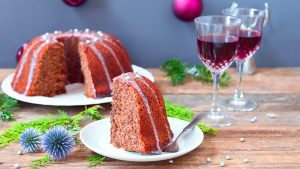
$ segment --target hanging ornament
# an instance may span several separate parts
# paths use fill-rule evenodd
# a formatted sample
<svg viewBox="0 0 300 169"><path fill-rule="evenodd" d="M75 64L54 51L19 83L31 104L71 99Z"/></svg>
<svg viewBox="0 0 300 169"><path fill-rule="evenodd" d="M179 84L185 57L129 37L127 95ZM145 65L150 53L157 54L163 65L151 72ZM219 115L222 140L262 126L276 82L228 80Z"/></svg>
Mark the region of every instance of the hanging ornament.
<svg viewBox="0 0 300 169"><path fill-rule="evenodd" d="M85 0L63 0L67 5L74 6L75 7L80 6L87 1Z"/></svg>
<svg viewBox="0 0 300 169"><path fill-rule="evenodd" d="M18 64L20 60L24 50L24 48L27 43L25 43L20 47L19 48L16 55L16 60Z"/></svg>
<svg viewBox="0 0 300 169"><path fill-rule="evenodd" d="M174 0L173 5L173 11L176 16L180 19L184 21L191 21L193 20L201 14L203 6L202 4L202 0Z"/></svg>

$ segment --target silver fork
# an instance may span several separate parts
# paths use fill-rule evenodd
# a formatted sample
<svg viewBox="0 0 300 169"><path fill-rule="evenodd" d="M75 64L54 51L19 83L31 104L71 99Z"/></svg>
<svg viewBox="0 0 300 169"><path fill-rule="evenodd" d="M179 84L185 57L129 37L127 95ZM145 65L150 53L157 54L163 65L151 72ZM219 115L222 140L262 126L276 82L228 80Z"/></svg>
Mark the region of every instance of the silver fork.
<svg viewBox="0 0 300 169"><path fill-rule="evenodd" d="M159 155L161 154L170 153L178 152L179 151L179 147L177 141L183 133L190 131L204 116L203 114L199 114L186 126L176 138L173 142L172 140L171 143L161 152L154 152L150 154L154 154Z"/></svg>

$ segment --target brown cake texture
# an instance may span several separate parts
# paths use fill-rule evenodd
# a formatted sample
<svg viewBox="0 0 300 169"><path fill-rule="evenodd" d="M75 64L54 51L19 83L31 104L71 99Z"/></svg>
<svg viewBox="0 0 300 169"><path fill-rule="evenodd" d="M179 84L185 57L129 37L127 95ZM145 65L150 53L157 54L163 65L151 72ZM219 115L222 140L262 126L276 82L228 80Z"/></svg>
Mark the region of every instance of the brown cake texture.
<svg viewBox="0 0 300 169"><path fill-rule="evenodd" d="M129 56L125 48L116 37L99 31L81 30L74 29L66 32L57 31L39 36L31 40L24 48L22 56L11 84L13 89L19 93L30 96L53 96L66 92L65 85L73 83L84 83L84 89L86 97L94 98L109 95L111 94L112 84L112 79L120 74L133 71L132 68Z"/></svg>
<svg viewBox="0 0 300 169"><path fill-rule="evenodd" d="M112 99L112 110L110 114L111 126L111 144L118 148L122 148L127 151L132 151L147 154L161 151L169 144L173 137L173 135L166 115L166 111L163 98L161 93L155 84L145 77L135 73L125 73L113 79L113 86L112 90L113 94Z"/></svg>

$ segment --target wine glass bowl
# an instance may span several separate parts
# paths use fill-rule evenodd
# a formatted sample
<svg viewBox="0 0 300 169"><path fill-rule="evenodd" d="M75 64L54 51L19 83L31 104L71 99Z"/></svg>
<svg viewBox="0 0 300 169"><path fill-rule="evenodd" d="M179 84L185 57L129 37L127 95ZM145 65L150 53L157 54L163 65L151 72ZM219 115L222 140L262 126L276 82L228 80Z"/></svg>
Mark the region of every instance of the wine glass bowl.
<svg viewBox="0 0 300 169"><path fill-rule="evenodd" d="M238 111L251 111L256 109L257 105L256 101L245 99L241 87L243 67L245 60L253 56L259 48L260 46L262 34L263 25L265 16L265 12L261 10L250 8L229 8L222 11L223 15L228 16L233 16L237 17L241 19L241 25L239 35L239 46L237 50L236 56L236 60L237 70L239 78L238 84L233 97L225 100L221 103L222 107L229 110Z"/></svg>
<svg viewBox="0 0 300 169"><path fill-rule="evenodd" d="M197 32L197 36L198 54L199 58L203 63L210 71L213 77L213 82L214 92L211 109L210 109L209 113L205 114L202 121L212 126L227 126L232 125L235 121L234 116L228 114L222 113L220 108L218 99L219 81L222 74L231 64L234 60L235 53L238 47L240 22L241 23L240 19L235 17L229 16L203 16L195 19L196 30Z"/></svg>
<svg viewBox="0 0 300 169"><path fill-rule="evenodd" d="M238 42L238 37L233 36L229 35L214 35L210 35L202 36L197 39L199 55L200 60L201 60L206 67L208 67L211 72L222 72L229 67L229 66L234 60L234 54L235 54Z"/></svg>

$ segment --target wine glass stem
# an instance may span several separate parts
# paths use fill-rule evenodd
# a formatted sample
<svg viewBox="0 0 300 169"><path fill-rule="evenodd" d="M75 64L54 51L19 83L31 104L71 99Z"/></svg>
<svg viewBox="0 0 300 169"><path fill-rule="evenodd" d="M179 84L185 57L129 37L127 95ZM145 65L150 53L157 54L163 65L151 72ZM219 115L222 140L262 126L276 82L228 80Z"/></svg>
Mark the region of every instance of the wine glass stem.
<svg viewBox="0 0 300 169"><path fill-rule="evenodd" d="M213 81L213 85L214 91L212 100L212 104L211 108L210 113L211 118L218 118L218 117L220 114L219 97L219 81L222 74L223 73L212 73Z"/></svg>
<svg viewBox="0 0 300 169"><path fill-rule="evenodd" d="M243 93L241 89L241 85L242 81L243 71L244 61L241 61L237 59L236 62L237 70L238 78L239 78L238 80L237 87L234 94L234 100L239 100L243 99Z"/></svg>

